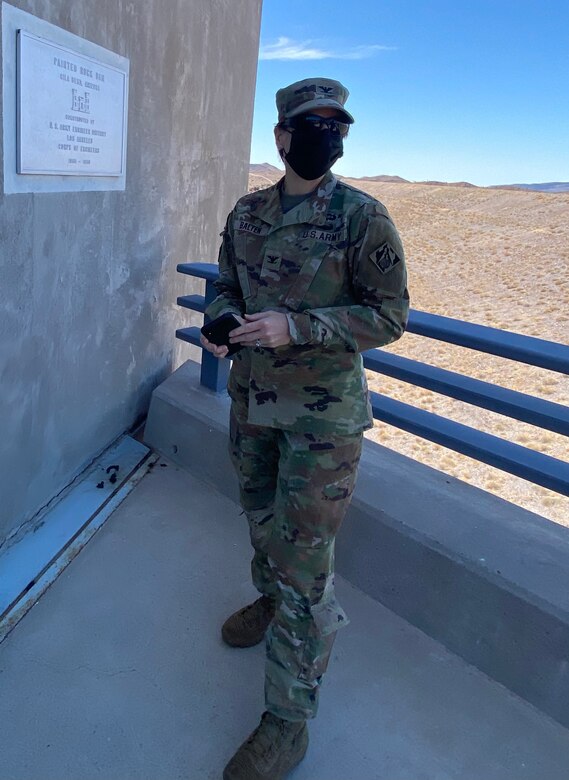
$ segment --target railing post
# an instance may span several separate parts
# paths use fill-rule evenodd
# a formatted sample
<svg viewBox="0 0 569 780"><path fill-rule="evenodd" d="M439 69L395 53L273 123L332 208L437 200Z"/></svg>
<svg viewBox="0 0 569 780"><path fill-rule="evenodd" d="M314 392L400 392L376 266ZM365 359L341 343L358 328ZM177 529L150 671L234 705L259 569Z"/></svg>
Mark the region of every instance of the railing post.
<svg viewBox="0 0 569 780"><path fill-rule="evenodd" d="M226 388L229 375L230 364L230 360L226 358L220 359L215 357L206 350L202 350L200 384L217 393L223 392ZM214 300L217 295L214 285L211 281L206 280L205 297L205 308ZM205 317L205 322L209 321L209 317Z"/></svg>

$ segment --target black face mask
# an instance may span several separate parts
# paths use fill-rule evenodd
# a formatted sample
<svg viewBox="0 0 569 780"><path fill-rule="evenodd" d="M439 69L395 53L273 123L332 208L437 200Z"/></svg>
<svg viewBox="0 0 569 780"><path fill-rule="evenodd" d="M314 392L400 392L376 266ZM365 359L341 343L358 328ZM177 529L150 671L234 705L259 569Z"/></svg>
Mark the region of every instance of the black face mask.
<svg viewBox="0 0 569 780"><path fill-rule="evenodd" d="M288 153L282 152L283 157L298 176L306 180L312 180L317 179L324 175L343 154L343 138L338 134L334 134L327 130L302 131L294 130L291 134L291 145Z"/></svg>

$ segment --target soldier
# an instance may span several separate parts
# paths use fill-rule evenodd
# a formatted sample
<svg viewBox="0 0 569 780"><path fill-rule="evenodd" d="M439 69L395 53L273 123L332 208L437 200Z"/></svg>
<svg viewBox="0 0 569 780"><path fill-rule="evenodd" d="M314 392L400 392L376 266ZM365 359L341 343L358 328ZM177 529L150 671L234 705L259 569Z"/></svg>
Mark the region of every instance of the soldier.
<svg viewBox="0 0 569 780"><path fill-rule="evenodd" d="M335 179L329 169L343 155L343 142L354 119L344 106L349 92L339 81L312 77L277 91L278 123L275 128L276 145L285 166L285 176L275 185L242 197L227 219L219 259L218 296L206 311L211 319L231 311L242 324L230 333L230 341L243 347L234 356L228 387L232 402L230 418L230 452L239 480L241 502L248 520L253 551L252 578L261 598L230 616L222 627L223 640L233 647L248 647L266 639L265 707L261 722L224 769L224 780L280 780L302 759L308 746L307 720L316 716L320 683L327 666L337 629L349 622L334 592L334 541L352 496L364 431L374 425L360 352L393 342L404 334L409 306L403 248L398 233L384 206L368 195ZM202 346L220 358L227 354L227 346L217 347L202 337Z"/></svg>

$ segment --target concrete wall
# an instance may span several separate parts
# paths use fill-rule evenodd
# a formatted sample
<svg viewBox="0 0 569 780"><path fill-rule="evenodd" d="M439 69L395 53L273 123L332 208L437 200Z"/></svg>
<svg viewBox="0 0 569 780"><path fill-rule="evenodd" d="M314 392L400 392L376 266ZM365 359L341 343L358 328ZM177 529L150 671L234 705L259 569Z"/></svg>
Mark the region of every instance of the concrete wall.
<svg viewBox="0 0 569 780"><path fill-rule="evenodd" d="M76 476L90 460L145 413L152 389L187 355L187 347L174 341L174 328L189 324L191 314L176 307L176 297L193 289L175 270L176 262L215 261L225 215L246 187L261 5L261 0L117 0L14 0L11 4L130 59L127 175L125 192L103 192L0 195L0 277L3 283L0 312L0 544Z"/></svg>

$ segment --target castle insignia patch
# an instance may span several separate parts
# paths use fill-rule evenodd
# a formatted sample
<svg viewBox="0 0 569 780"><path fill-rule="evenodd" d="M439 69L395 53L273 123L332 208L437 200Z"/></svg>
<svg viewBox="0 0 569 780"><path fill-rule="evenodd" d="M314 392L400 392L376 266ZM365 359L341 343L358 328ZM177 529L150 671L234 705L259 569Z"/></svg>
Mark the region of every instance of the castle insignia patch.
<svg viewBox="0 0 569 780"><path fill-rule="evenodd" d="M401 259L390 244L385 243L369 255L370 259L382 274L384 274L391 270Z"/></svg>

